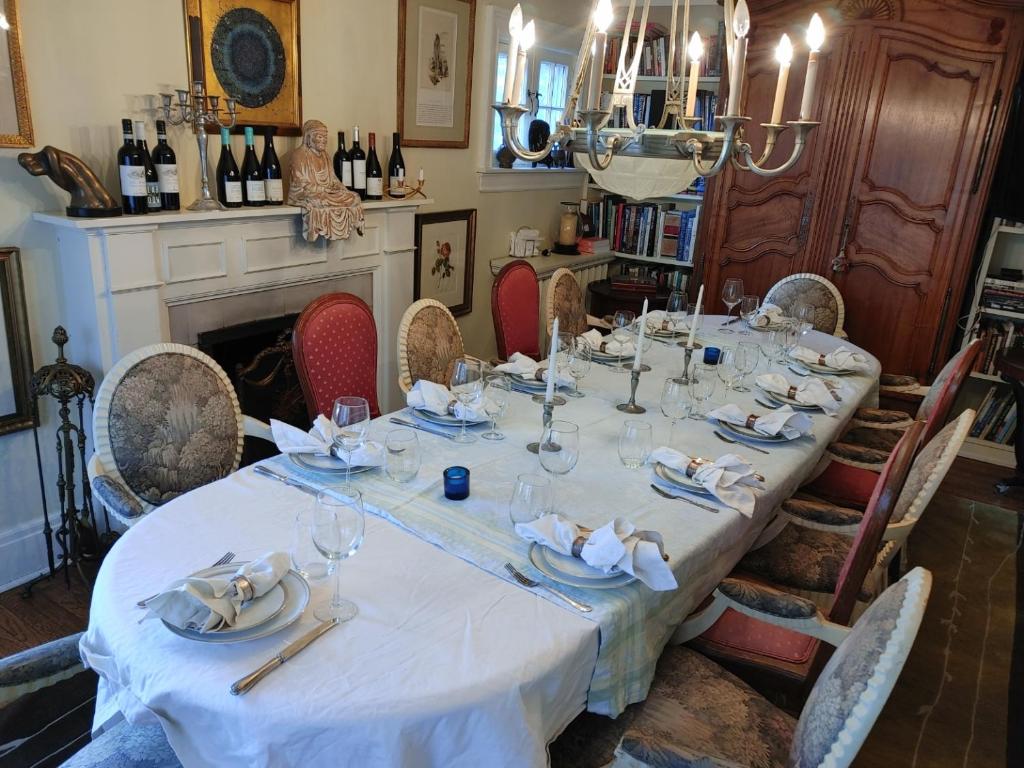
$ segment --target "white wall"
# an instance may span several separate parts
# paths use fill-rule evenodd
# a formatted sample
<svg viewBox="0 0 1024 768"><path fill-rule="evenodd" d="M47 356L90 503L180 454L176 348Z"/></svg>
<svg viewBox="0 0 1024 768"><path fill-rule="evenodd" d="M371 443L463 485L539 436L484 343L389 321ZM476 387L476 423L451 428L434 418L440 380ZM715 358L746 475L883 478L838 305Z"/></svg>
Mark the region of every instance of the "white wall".
<svg viewBox="0 0 1024 768"><path fill-rule="evenodd" d="M37 149L48 143L83 157L116 195L115 153L120 141L120 117L147 118L152 142L153 94L183 86L187 75L182 4L179 0L20 0L21 33ZM323 119L332 132L358 124L362 132L375 131L388 142L396 124L397 0L301 0L301 44L303 117ZM509 231L525 223L553 233L565 190L479 194L477 173L489 114L491 60L494 54L485 22L486 8L478 4L470 149L463 150L403 149L409 169L424 167L434 205L424 210L478 209L473 313L459 320L469 350L483 357L495 350L489 307L490 259L503 254ZM62 210L68 196L45 178L31 178L16 163L17 150L0 150L0 244L21 247L35 367L54 361L55 349L49 340L53 327L64 320L59 302L61 274L50 233L29 221L32 210ZM28 431L0 437L0 589L44 567L40 501L32 436ZM184 203L196 197L196 145L191 134L174 128L168 138L178 155ZM524 12L565 24L577 24L586 16L588 1L524 3ZM54 408L47 405L40 437L45 460L51 519L55 513ZM278 139L278 150L287 169L289 151L295 139ZM74 360L76 328L68 327L71 339L67 354ZM500 0L493 4L510 8L513 0Z"/></svg>

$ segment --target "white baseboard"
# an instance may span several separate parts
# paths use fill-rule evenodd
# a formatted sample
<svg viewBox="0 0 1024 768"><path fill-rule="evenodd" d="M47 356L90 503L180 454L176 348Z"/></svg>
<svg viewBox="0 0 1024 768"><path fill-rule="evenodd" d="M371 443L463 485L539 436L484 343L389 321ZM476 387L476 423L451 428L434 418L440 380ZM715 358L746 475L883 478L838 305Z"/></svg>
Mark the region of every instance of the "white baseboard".
<svg viewBox="0 0 1024 768"><path fill-rule="evenodd" d="M47 571L46 547L41 528L41 521L34 520L0 531L0 592L6 591L26 582Z"/></svg>

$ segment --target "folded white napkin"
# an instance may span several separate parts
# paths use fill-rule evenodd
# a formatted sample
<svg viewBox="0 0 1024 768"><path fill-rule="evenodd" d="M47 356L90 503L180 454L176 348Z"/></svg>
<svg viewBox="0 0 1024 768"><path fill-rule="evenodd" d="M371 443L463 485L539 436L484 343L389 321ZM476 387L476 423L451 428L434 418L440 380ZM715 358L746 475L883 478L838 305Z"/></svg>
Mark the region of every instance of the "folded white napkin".
<svg viewBox="0 0 1024 768"><path fill-rule="evenodd" d="M286 423L271 419L271 429L274 442L282 453L313 454L319 456L332 456L331 449L339 429L330 419L320 413L315 420L312 428L307 432ZM382 466L386 460L382 444L367 440L362 447L352 453L352 466ZM334 457L346 462L346 453L339 451Z"/></svg>
<svg viewBox="0 0 1024 768"><path fill-rule="evenodd" d="M526 355L517 352L512 355L507 363L496 366L494 370L507 373L514 373L529 379L536 379L537 373L540 372L540 380L546 383L548 371L546 361L538 363ZM570 386L574 383L572 377L567 374L557 373L556 386L561 387Z"/></svg>
<svg viewBox="0 0 1024 768"><path fill-rule="evenodd" d="M677 331L682 329L677 327L675 320L666 311L660 310L652 310L647 313L646 324L648 332L667 331Z"/></svg>
<svg viewBox="0 0 1024 768"><path fill-rule="evenodd" d="M423 409L438 415L452 415L456 418L476 421L488 419L482 394L473 401L466 405L457 400L454 395L445 386L425 380L420 380L415 383L412 389L407 394L407 405L414 409Z"/></svg>
<svg viewBox="0 0 1024 768"><path fill-rule="evenodd" d="M241 566L233 573L210 578L190 577L177 581L147 603L147 618L158 617L179 628L201 632L214 631L234 625L242 609L243 597L232 580L232 576L243 576L252 583L254 599L264 595L276 585L290 568L290 555L285 552L271 552Z"/></svg>
<svg viewBox="0 0 1024 768"><path fill-rule="evenodd" d="M663 557L664 552L662 536L658 532L637 530L633 524L623 518L616 518L604 526L590 533L580 552L581 559L590 566L606 573L626 572L638 578L655 591L664 591L677 588L678 584L670 567ZM564 555L571 556L574 542L582 535L578 525L555 514L549 514L528 523L518 523L515 527L517 534L529 541L538 543Z"/></svg>
<svg viewBox="0 0 1024 768"><path fill-rule="evenodd" d="M628 341L621 343L613 338L611 335L603 336L595 328L581 335L580 338L584 340L595 350L610 355L632 356L635 352L635 346L632 341Z"/></svg>
<svg viewBox="0 0 1024 768"><path fill-rule="evenodd" d="M837 370L866 371L870 369L870 365L865 355L841 345L830 353L822 354L803 346L797 346L789 353L792 358L802 363L809 363L815 365L823 365Z"/></svg>
<svg viewBox="0 0 1024 768"><path fill-rule="evenodd" d="M752 489L761 489L765 486L757 478L750 464L734 454L724 454L712 462L703 464L691 477L694 481L726 505L735 509L747 517L751 517L754 510L755 499ZM651 453L649 460L652 465L659 463L684 473L693 459L689 456L673 449L660 446ZM655 475L655 483L662 484L661 478ZM673 485L671 490L680 490Z"/></svg>
<svg viewBox="0 0 1024 768"><path fill-rule="evenodd" d="M786 319L782 309L776 305L769 303L765 303L759 308L757 312L751 320L751 324L757 327L765 327L778 324Z"/></svg>
<svg viewBox="0 0 1024 768"><path fill-rule="evenodd" d="M794 411L789 405L785 405L758 417L754 422L752 428L761 435L772 436L781 434L790 440L796 439L804 435L809 434L813 423L810 417L806 413ZM746 426L749 414L735 404L728 404L709 412L708 417L740 426Z"/></svg>
<svg viewBox="0 0 1024 768"><path fill-rule="evenodd" d="M834 417L839 412L840 403L822 380L816 377L810 376L804 377L798 385L793 385L782 375L772 373L760 374L755 380L758 387L767 391L794 399L801 404L818 406L827 414ZM795 386L795 393L791 395L790 390Z"/></svg>

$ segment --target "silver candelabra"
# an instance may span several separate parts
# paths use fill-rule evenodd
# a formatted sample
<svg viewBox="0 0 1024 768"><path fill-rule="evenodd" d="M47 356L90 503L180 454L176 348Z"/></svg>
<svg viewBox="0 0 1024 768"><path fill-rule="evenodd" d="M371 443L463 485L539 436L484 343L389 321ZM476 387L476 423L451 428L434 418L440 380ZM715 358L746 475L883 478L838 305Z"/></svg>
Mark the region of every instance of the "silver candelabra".
<svg viewBox="0 0 1024 768"><path fill-rule="evenodd" d="M211 195L209 187L207 155L207 124L215 124L222 128L231 128L236 124L237 110L237 103L234 98L226 97L228 121L223 123L220 116L219 96L204 94L204 83L198 80L193 82L192 92L181 89L176 89L178 104L173 104L174 94L161 93L164 117L169 124L177 126L188 123L196 134L198 144L201 181L201 196L188 206L188 210L197 211L225 210L224 206ZM177 117L171 117L176 110Z"/></svg>

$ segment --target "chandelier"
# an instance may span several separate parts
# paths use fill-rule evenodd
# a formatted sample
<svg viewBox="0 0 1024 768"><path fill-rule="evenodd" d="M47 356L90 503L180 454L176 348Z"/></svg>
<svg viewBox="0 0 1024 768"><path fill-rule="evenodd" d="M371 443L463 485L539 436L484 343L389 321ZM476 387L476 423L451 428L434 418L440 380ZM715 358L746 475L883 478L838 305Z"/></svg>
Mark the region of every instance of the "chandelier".
<svg viewBox="0 0 1024 768"><path fill-rule="evenodd" d="M520 5L515 6L509 21L510 44L502 102L492 105L499 115L503 141L516 157L529 163L543 160L557 143L573 152L577 165L588 171L604 189L640 199L670 195L690 186L697 177L711 177L720 173L730 161L734 168L770 178L792 169L802 154L810 133L819 123L809 119L814 96L818 54L826 36L820 15L813 14L806 34L809 54L798 120L782 122L782 110L793 51L789 36L783 33L775 54L780 68L770 122L760 124L766 131L766 142L758 160L743 131L751 118L740 114L750 17L745 0L724 0L729 93L725 114L704 119L700 129L695 111L703 43L697 30L691 34L686 50L690 65L685 101L683 71L676 71L677 20L681 0L673 0L665 69L665 106L655 127L635 123L633 96L639 69L651 0L643 0L639 24L634 26L636 0L630 0L611 93L603 91L608 30L613 20L612 0L595 0L583 37L564 111L544 146L532 151L519 140L519 122L530 109L518 104L528 51L535 41L534 21L524 25ZM794 146L789 158L778 166L767 167L779 138L786 130L794 131ZM680 45L689 35L690 0L683 0ZM607 126L617 108L624 108L627 127L617 128Z"/></svg>

